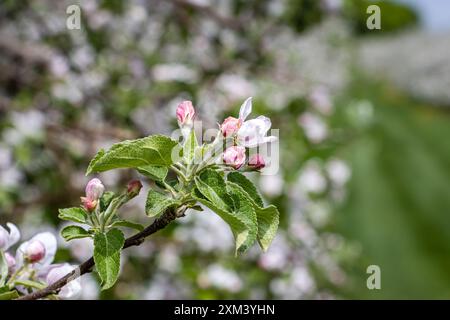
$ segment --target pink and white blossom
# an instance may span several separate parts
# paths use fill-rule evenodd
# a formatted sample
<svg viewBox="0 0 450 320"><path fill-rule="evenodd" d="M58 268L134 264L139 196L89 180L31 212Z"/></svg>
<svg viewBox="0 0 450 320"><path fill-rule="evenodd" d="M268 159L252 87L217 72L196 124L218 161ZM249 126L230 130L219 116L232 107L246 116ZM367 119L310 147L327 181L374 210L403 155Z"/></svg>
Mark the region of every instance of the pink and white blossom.
<svg viewBox="0 0 450 320"><path fill-rule="evenodd" d="M105 188L101 181L97 178L95 178L90 180L86 186L85 193L86 193L86 197L81 197L81 199L82 203L86 210L90 212L94 210L96 207L98 203L99 198L103 195Z"/></svg>
<svg viewBox="0 0 450 320"><path fill-rule="evenodd" d="M193 120L195 116L196 112L191 101L182 101L178 106L176 112L178 123L180 127L187 127L191 128L193 125Z"/></svg>
<svg viewBox="0 0 450 320"><path fill-rule="evenodd" d="M252 111L252 99L250 96L241 106L239 115L240 127L237 133L237 143L242 146L250 148L255 147L261 144L275 141L278 139L274 136L267 136L268 131L271 127L271 120L264 116L260 116L254 119L248 120L246 122L246 119Z"/></svg>
<svg viewBox="0 0 450 320"><path fill-rule="evenodd" d="M54 258L57 248L57 242L55 237L52 233L48 232L44 232L38 234L28 241L22 243L19 247L16 253L16 264L18 268L27 262L33 264L35 268L41 268L49 265L53 262Z"/></svg>
<svg viewBox="0 0 450 320"><path fill-rule="evenodd" d="M241 146L232 146L228 148L227 148L224 153L223 155L223 159L226 164L231 166L235 169L239 169L241 166L245 164L246 159L245 148Z"/></svg>
<svg viewBox="0 0 450 320"><path fill-rule="evenodd" d="M17 227L13 224L12 223L8 223L6 224L9 230L9 232L3 227L0 224L0 249L1 251L5 251L7 250L16 243L17 243L20 238L20 232Z"/></svg>
<svg viewBox="0 0 450 320"><path fill-rule="evenodd" d="M237 133L241 125L241 123L240 119L235 118L230 116L231 117L226 118L222 124L220 125L220 129L224 137L230 137Z"/></svg>
<svg viewBox="0 0 450 320"><path fill-rule="evenodd" d="M65 263L63 264L58 264L52 265L49 269L47 274L45 280L48 285L51 285L75 269L75 266ZM63 287L61 289L58 294L58 297L62 299L72 299L76 298L80 295L82 287L81 286L80 277L71 281Z"/></svg>

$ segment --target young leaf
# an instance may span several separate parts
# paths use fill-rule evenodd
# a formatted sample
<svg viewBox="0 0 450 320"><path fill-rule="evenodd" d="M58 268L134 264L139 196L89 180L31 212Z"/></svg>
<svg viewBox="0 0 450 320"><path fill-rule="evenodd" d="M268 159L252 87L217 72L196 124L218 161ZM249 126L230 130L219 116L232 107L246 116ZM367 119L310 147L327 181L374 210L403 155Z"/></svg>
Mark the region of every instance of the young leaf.
<svg viewBox="0 0 450 320"><path fill-rule="evenodd" d="M167 195L158 192L153 190L149 190L147 197L146 206L146 214L150 217L154 217L158 216L171 207L177 206L180 202L176 200Z"/></svg>
<svg viewBox="0 0 450 320"><path fill-rule="evenodd" d="M230 172L227 176L227 180L236 184L237 184L242 187L245 191L256 204L257 205L264 208L264 204L262 199L253 183L245 176L242 174L238 172L234 171L235 172Z"/></svg>
<svg viewBox="0 0 450 320"><path fill-rule="evenodd" d="M11 291L9 291L2 293L0 293L0 300L10 300L17 299L19 296L18 292L15 290Z"/></svg>
<svg viewBox="0 0 450 320"><path fill-rule="evenodd" d="M125 220L116 220L110 225L113 227L125 227L134 229L139 231L143 231L144 230L144 226L140 224Z"/></svg>
<svg viewBox="0 0 450 320"><path fill-rule="evenodd" d="M117 168L136 168L150 165L163 166L168 166L172 164L172 149L178 143L166 136L158 135L151 136L135 140L129 140L114 144L108 151L100 150L96 156L91 161L88 167L86 174L87 175L94 172L101 172Z"/></svg>
<svg viewBox="0 0 450 320"><path fill-rule="evenodd" d="M8 275L8 266L5 255L4 255L3 251L0 251L0 287L3 287L5 283L5 281Z"/></svg>
<svg viewBox="0 0 450 320"><path fill-rule="evenodd" d="M213 170L208 169L201 173L199 177L196 177L195 182L197 188L204 197L215 205L223 210L227 211L231 211L233 204L232 198L228 195L225 182L222 176L217 172Z"/></svg>
<svg viewBox="0 0 450 320"><path fill-rule="evenodd" d="M58 217L63 220L71 221L79 223L86 223L87 218L87 214L85 210L83 208L79 207L71 207L73 208L69 208L59 209L59 213Z"/></svg>
<svg viewBox="0 0 450 320"><path fill-rule="evenodd" d="M241 253L247 250L254 242L257 236L257 223L256 216L252 204L246 195L237 187L233 185L228 186L225 182L220 174L212 170L206 170L195 180L197 189L193 191L192 196L198 201L206 206L219 215L222 219L228 223L235 237L236 243L236 253Z"/></svg>
<svg viewBox="0 0 450 320"><path fill-rule="evenodd" d="M90 237L90 233L81 227L72 225L65 227L61 232L62 237L67 241L69 241L75 239Z"/></svg>
<svg viewBox="0 0 450 320"><path fill-rule="evenodd" d="M98 273L102 281L102 291L112 287L116 281L118 277L120 269L120 253L125 241L123 233L117 229L112 229L106 233L99 233L94 236L94 259Z"/></svg>
<svg viewBox="0 0 450 320"><path fill-rule="evenodd" d="M258 226L258 242L263 250L266 252L276 234L279 222L279 211L275 206L271 205L265 208L264 208L262 199L253 183L240 173L236 172L233 172L227 175L228 184L235 184L243 192L244 192L251 201L256 214Z"/></svg>
<svg viewBox="0 0 450 320"><path fill-rule="evenodd" d="M163 181L166 177L168 173L168 168L163 166L142 166L144 167L139 167L137 168L138 172L147 177L155 181Z"/></svg>
<svg viewBox="0 0 450 320"><path fill-rule="evenodd" d="M192 163L193 160L195 156L195 151L198 146L198 142L195 134L195 130L191 130L191 132L188 137L183 147L183 156L187 164L188 163Z"/></svg>
<svg viewBox="0 0 450 320"><path fill-rule="evenodd" d="M111 191L108 191L104 193L100 199L100 209L102 212L105 211L113 199L114 199L115 193Z"/></svg>

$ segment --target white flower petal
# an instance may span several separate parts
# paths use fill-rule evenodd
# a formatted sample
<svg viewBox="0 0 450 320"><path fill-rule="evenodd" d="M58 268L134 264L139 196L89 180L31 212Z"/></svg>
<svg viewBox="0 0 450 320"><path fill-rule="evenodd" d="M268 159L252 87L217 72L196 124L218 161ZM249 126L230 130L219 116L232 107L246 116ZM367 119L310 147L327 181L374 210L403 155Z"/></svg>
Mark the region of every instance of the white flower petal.
<svg viewBox="0 0 450 320"><path fill-rule="evenodd" d="M261 121L259 125L262 131L263 133L264 131L264 135L266 135L268 131L271 127L271 121L268 117L262 116L258 116L255 120Z"/></svg>
<svg viewBox="0 0 450 320"><path fill-rule="evenodd" d="M9 234L5 228L3 228L0 224L0 250L6 250L8 247L9 238Z"/></svg>
<svg viewBox="0 0 450 320"><path fill-rule="evenodd" d="M12 246L18 242L20 238L20 232L17 227L13 224L11 223L7 223L7 225L10 230L9 235L9 239L7 248L5 250Z"/></svg>
<svg viewBox="0 0 450 320"><path fill-rule="evenodd" d="M252 97L248 97L241 106L240 108L239 117L240 120L243 121L246 119L251 112L252 110Z"/></svg>
<svg viewBox="0 0 450 320"><path fill-rule="evenodd" d="M75 267L70 265L66 263L67 264L55 265L51 268L46 277L46 281L49 286L54 283L75 269ZM77 297L81 292L81 287L80 278L78 278L73 280L63 287L58 294L58 297L62 299L72 299Z"/></svg>

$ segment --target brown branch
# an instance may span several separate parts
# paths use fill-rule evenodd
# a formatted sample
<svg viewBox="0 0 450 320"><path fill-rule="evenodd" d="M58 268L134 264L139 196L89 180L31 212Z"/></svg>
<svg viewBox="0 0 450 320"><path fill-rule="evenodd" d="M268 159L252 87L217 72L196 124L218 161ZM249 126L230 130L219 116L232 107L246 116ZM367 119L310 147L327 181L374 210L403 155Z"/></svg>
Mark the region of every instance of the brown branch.
<svg viewBox="0 0 450 320"><path fill-rule="evenodd" d="M56 294L69 282L76 279L82 275L91 272L95 264L93 257L91 257L76 268L71 272L51 285L45 288L19 298L16 300L35 300L47 297L49 295ZM123 249L133 246L139 246L145 239L145 238L158 231L166 227L171 222L177 218L177 214L175 210L170 209L158 218L150 225L142 231L126 239Z"/></svg>

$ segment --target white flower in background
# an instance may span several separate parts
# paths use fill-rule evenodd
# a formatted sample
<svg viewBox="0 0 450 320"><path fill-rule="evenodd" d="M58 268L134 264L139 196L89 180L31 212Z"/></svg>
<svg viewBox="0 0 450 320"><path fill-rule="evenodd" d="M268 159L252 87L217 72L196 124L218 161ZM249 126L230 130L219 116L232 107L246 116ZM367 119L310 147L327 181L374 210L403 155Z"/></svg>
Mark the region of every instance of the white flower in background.
<svg viewBox="0 0 450 320"><path fill-rule="evenodd" d="M239 277L234 271L227 269L222 266L218 264L213 264L208 267L206 271L201 273L198 278L198 282L200 286L204 288L213 287L235 293L240 291L243 285L242 281Z"/></svg>
<svg viewBox="0 0 450 320"><path fill-rule="evenodd" d="M306 137L313 143L319 143L326 139L328 135L328 129L326 123L318 116L308 112L306 112L299 117L298 122L305 132Z"/></svg>
<svg viewBox="0 0 450 320"><path fill-rule="evenodd" d="M159 64L153 67L152 74L156 81L163 82L177 81L181 82L192 83L196 81L199 75L192 69L185 65L172 63L173 64Z"/></svg>
<svg viewBox="0 0 450 320"><path fill-rule="evenodd" d="M247 80L239 75L235 74L225 74L220 76L216 83L218 88L225 92L227 97L233 97L231 98L241 99L247 97L254 93L255 89L251 82Z"/></svg>
<svg viewBox="0 0 450 320"><path fill-rule="evenodd" d="M13 224L12 223L8 223L6 224L9 230L9 232L3 227L0 224L0 251L5 251L7 250L16 243L17 243L20 238L20 232L17 227Z"/></svg>
<svg viewBox="0 0 450 320"><path fill-rule="evenodd" d="M62 264L58 264L52 265L47 274L45 280L48 285L51 285L75 269L75 266L70 265L66 263ZM80 295L82 287L81 286L81 282L80 277L71 281L66 285L62 287L57 296L62 299L75 299Z"/></svg>
<svg viewBox="0 0 450 320"><path fill-rule="evenodd" d="M258 262L259 266L265 270L282 270L286 268L289 260L289 255L292 250L285 238L284 234L278 233L274 239L268 251L260 255Z"/></svg>
<svg viewBox="0 0 450 320"><path fill-rule="evenodd" d="M327 182L325 178L322 173L320 166L315 162L308 162L305 166L301 172L299 178L298 182L300 187L304 192L321 193L325 191L327 187Z"/></svg>
<svg viewBox="0 0 450 320"><path fill-rule="evenodd" d="M278 196L282 193L283 189L284 182L282 177L279 173L274 175L262 175L259 180L259 185L262 192L263 193L270 197L274 197Z"/></svg>
<svg viewBox="0 0 450 320"><path fill-rule="evenodd" d="M343 161L338 159L333 159L328 162L326 166L326 170L330 179L334 185L338 187L342 187L347 183L351 176L351 170L347 164Z"/></svg>
<svg viewBox="0 0 450 320"><path fill-rule="evenodd" d="M309 96L309 98L314 108L315 108L320 112L325 115L330 115L333 111L333 105L327 88L323 86L319 86L314 88Z"/></svg>

